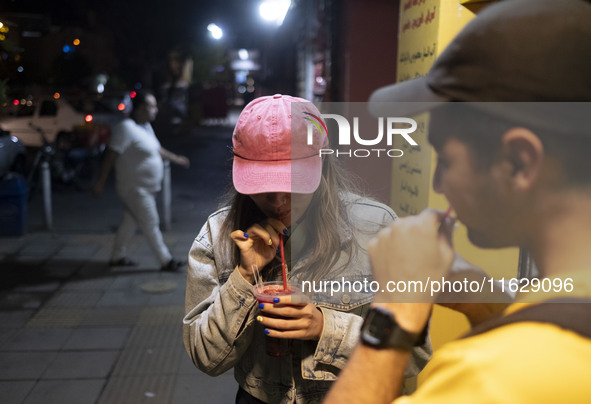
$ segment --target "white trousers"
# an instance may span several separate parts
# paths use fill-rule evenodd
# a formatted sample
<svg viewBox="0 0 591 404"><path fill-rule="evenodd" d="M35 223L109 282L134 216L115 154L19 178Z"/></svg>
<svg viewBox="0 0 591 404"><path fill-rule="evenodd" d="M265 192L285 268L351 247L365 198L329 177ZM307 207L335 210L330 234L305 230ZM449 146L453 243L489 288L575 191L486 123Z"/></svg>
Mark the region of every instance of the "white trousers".
<svg viewBox="0 0 591 404"><path fill-rule="evenodd" d="M118 193L123 202L125 208L123 218L116 233L114 245L110 260L116 261L126 256L127 247L131 239L134 235L138 226L143 233L161 265L167 264L172 258L170 251L164 243L161 231L159 225L159 218L155 196L155 192L149 191L143 188L118 190Z"/></svg>

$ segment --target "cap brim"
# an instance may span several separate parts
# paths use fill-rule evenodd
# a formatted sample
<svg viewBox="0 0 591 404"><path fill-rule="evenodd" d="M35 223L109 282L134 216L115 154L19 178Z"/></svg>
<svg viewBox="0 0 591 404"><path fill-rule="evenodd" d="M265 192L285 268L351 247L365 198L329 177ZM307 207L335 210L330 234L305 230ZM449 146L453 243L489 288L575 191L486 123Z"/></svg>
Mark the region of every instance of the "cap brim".
<svg viewBox="0 0 591 404"><path fill-rule="evenodd" d="M320 183L322 171L322 159L318 156L314 156L302 159L282 161L258 161L248 160L235 156L233 163L233 183L236 190L240 193L248 195L261 193L276 192L298 193L309 194L315 192Z"/></svg>
<svg viewBox="0 0 591 404"><path fill-rule="evenodd" d="M369 99L369 110L372 115L377 117L390 116L394 114L398 116L412 116L427 111L436 106L440 103L450 101L450 98L435 92L431 89L427 83L427 78L425 76L383 87L373 92Z"/></svg>

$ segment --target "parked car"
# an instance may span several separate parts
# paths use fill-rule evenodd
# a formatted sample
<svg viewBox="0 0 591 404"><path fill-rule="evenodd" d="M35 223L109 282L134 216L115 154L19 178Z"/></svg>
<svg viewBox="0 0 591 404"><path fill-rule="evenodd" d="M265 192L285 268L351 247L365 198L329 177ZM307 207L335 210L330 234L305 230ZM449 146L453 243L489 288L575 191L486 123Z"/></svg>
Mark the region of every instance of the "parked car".
<svg viewBox="0 0 591 404"><path fill-rule="evenodd" d="M88 98L88 97L72 102L76 109L84 113L87 120L89 120L93 123L107 125L112 128L129 114L131 110L131 99L128 93L121 95L107 95L99 97Z"/></svg>
<svg viewBox="0 0 591 404"><path fill-rule="evenodd" d="M4 114L0 122L0 128L9 131L28 147L41 147L43 143L42 135L49 143L66 144L74 144L91 146L107 143L110 132L109 126L94 123L92 115L84 113L74 108L66 99L61 98L36 98L23 102L16 106L12 105Z"/></svg>
<svg viewBox="0 0 591 404"><path fill-rule="evenodd" d="M25 146L15 137L10 134L11 133L0 129L0 179L4 177L7 173L12 171L21 173L21 174L25 172L26 156Z"/></svg>

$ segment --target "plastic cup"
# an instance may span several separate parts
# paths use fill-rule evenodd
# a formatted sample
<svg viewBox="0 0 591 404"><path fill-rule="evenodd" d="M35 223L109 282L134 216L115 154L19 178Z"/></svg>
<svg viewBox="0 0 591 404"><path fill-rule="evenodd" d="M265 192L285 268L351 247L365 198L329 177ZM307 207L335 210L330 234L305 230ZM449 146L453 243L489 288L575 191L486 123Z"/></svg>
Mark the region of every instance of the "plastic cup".
<svg viewBox="0 0 591 404"><path fill-rule="evenodd" d="M258 286L255 286L254 293L259 303L273 303L274 298L293 294L299 292L299 288L293 285L288 285L287 289L283 289L283 281L270 281L268 282L264 282ZM292 340L288 339L269 337L267 335L266 342L266 353L271 356L277 357L289 355L291 354L292 346ZM281 318L268 314L264 315L268 317Z"/></svg>

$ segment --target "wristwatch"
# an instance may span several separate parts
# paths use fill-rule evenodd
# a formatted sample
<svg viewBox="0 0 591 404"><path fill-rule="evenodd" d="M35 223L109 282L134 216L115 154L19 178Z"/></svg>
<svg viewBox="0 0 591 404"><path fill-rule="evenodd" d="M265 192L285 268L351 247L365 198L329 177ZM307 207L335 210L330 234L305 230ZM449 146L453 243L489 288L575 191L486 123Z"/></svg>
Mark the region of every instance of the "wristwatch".
<svg viewBox="0 0 591 404"><path fill-rule="evenodd" d="M426 325L422 333L418 334L409 332L399 326L392 312L385 308L380 306L372 306L366 316L362 325L360 337L363 344L374 348L381 349L393 348L405 351L411 351L414 347L424 344L428 331L428 325Z"/></svg>

